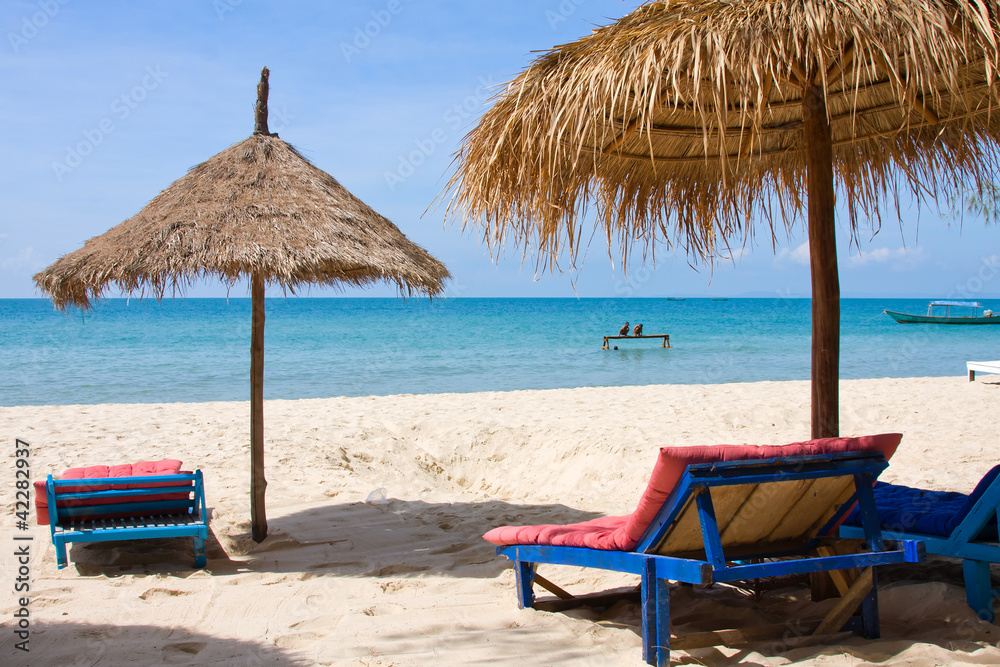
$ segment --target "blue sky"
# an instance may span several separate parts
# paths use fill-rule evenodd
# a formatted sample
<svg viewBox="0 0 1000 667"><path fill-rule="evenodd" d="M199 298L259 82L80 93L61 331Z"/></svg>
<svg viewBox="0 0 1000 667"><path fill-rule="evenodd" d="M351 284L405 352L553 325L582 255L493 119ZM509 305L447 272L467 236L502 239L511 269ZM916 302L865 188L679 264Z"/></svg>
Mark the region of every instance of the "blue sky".
<svg viewBox="0 0 1000 667"><path fill-rule="evenodd" d="M534 260L509 249L496 264L476 235L445 221L443 208L429 208L446 182L453 152L488 103L494 87L514 77L541 50L570 41L636 7L636 0L355 0L348 2L233 0L150 0L145 2L62 0L37 0L0 3L3 142L5 159L0 167L0 298L39 297L30 276L131 215L190 168L252 133L255 87L262 65L271 68L270 126L286 140L447 265L454 276L448 296L809 296L808 252L800 226L789 239L782 231L775 246L765 230L730 261L692 268L685 256L659 251L655 265L635 263L626 277L598 239L575 274L536 274ZM920 214L904 199L901 225L890 214L878 235L863 231L853 247L843 223L838 230L842 295L1000 298L1000 230L968 215L962 222L926 208ZM309 290L310 295L392 296L394 289L381 287L362 291ZM227 289L211 280L188 291L190 296L224 296ZM245 296L239 286L230 295Z"/></svg>

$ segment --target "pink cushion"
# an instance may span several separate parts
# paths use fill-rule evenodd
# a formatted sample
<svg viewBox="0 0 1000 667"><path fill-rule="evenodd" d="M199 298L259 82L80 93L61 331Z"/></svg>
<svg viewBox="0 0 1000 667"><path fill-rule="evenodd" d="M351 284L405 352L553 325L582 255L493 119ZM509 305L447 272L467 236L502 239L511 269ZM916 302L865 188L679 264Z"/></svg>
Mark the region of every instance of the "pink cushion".
<svg viewBox="0 0 1000 667"><path fill-rule="evenodd" d="M596 549L629 551L635 548L688 465L704 463L857 451L881 451L887 460L894 454L901 440L902 434L890 433L856 438L828 438L777 446L727 445L661 448L647 487L639 501L637 509L631 515L616 517L604 517L581 523L565 525L508 526L495 528L484 535L484 539L501 546L524 544L583 547Z"/></svg>
<svg viewBox="0 0 1000 667"><path fill-rule="evenodd" d="M58 478L64 480L167 475L179 473L182 461L169 459L165 460L106 466L102 465L68 469ZM49 525L48 500L44 481L34 481L35 495L36 518L39 525ZM120 503L121 499L109 498L67 500L58 502L58 507L73 507ZM101 485L60 487L56 494L106 490L110 489L112 485ZM186 494L175 493L130 497L131 502L179 499L186 497ZM134 488L140 485L120 485L116 488ZM165 482L152 486L162 486L170 484ZM111 518L103 515L95 518ZM127 516L120 514L116 516Z"/></svg>

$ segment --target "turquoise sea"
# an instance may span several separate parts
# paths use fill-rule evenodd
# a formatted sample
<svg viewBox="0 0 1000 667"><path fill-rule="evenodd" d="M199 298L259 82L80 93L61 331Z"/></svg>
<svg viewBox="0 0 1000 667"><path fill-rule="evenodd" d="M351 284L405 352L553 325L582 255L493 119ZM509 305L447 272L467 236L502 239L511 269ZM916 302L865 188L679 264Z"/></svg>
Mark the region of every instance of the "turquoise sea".
<svg viewBox="0 0 1000 667"><path fill-rule="evenodd" d="M679 383L716 383L808 379L810 372L810 301L806 299L687 299L679 302L663 299L383 299L268 298L265 343L265 398L274 399ZM249 400L250 299L107 300L88 312L59 313L44 299L0 300L0 406L121 402L182 402ZM966 360L1000 359L1000 326L900 325L881 312L886 309L924 314L927 300L848 299L843 302L841 378L964 376ZM619 350L601 350L602 336L615 334L625 321L644 324L644 334L669 333L672 349L662 349L656 340L617 341ZM983 301L984 306L1000 311L1000 302Z"/></svg>

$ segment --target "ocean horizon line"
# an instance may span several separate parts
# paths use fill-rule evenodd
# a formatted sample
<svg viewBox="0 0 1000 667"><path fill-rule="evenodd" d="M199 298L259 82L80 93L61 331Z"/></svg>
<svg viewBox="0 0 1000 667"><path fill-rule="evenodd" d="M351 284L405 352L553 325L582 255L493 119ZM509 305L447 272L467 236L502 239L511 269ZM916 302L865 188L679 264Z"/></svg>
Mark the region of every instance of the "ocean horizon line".
<svg viewBox="0 0 1000 667"><path fill-rule="evenodd" d="M797 294L784 294L755 292L736 295L721 294L713 295L692 295L683 293L648 296L544 296L513 296L435 295L431 300L561 300L574 301L597 300L731 300L743 299L811 300L812 296ZM872 295L855 293L841 296L841 301L852 300L872 300L883 299L924 301L949 299L973 301L1000 300L1000 292L978 294L971 296L953 296L937 294L923 295L901 294L882 294ZM158 298L151 296L120 296L95 298L92 303L113 302L162 303L173 301L215 300L219 301L250 300L250 296L199 296L171 295ZM426 295L387 296L283 294L267 294L267 299L342 300L393 300L414 301L427 299ZM0 301L52 301L49 297L0 297Z"/></svg>

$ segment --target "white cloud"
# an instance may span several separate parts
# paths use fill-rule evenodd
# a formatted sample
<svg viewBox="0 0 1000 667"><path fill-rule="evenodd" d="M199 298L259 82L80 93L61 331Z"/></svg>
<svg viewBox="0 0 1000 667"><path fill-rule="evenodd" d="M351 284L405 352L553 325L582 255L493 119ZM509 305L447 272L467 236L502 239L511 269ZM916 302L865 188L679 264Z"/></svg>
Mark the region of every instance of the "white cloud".
<svg viewBox="0 0 1000 667"><path fill-rule="evenodd" d="M848 267L854 267L875 264L882 264L891 263L894 268L910 268L923 262L928 256L920 246L913 248L900 247L893 250L886 247L876 248L860 253L851 255L848 260Z"/></svg>
<svg viewBox="0 0 1000 667"><path fill-rule="evenodd" d="M735 246L726 250L724 249L720 251L722 261L731 262L735 264L740 262L745 254L749 251L743 246Z"/></svg>
<svg viewBox="0 0 1000 667"><path fill-rule="evenodd" d="M20 270L26 268L32 270L41 268L45 265L40 259L38 254L31 245L19 250L17 254L0 260L0 269L9 270Z"/></svg>
<svg viewBox="0 0 1000 667"><path fill-rule="evenodd" d="M781 263L790 262L807 266L810 264L810 250L809 243L806 242L791 250L784 248L779 251L775 258L775 263Z"/></svg>

